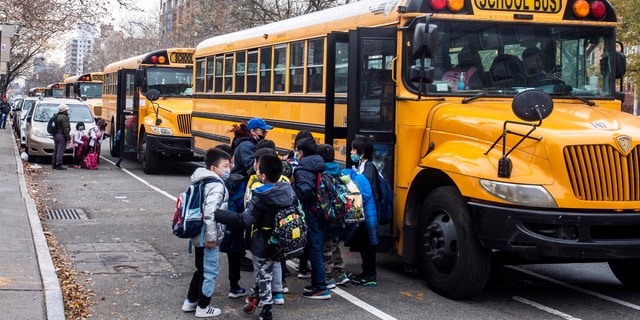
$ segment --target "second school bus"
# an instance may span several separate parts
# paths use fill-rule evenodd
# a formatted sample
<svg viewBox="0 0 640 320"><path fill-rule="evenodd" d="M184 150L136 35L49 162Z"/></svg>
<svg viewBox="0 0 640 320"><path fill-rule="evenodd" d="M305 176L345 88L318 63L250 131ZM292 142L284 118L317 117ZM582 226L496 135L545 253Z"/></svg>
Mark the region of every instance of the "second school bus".
<svg viewBox="0 0 640 320"><path fill-rule="evenodd" d="M393 223L380 229L390 234L394 249L407 264L418 266L432 290L449 298L468 298L482 291L488 278L494 253L518 256L529 262L554 261L606 261L622 284L636 288L640 282L640 123L636 117L620 112L621 103L615 82L624 75L625 63L615 41L616 16L608 0L494 1L472 0L367 0L205 40L196 47L193 119L193 150L201 152L214 145L231 141L230 125L257 116L276 127L268 134L281 149L291 149L292 137L301 129L311 130L318 140L334 145L346 167L353 164L348 157L351 139L361 134L374 140L376 155L373 161L395 189L395 210Z"/></svg>
<svg viewBox="0 0 640 320"><path fill-rule="evenodd" d="M68 98L79 98L87 102L91 108L91 110L95 118L102 118L102 94L103 72L92 72L90 73L82 74L68 77L63 80L64 88L64 96Z"/></svg>
<svg viewBox="0 0 640 320"><path fill-rule="evenodd" d="M149 174L158 172L161 159L182 160L192 160L191 143L191 94L192 88L193 48L171 48L151 52L109 64L104 70L102 118L108 121L110 136L115 138L118 132L121 132L121 144L115 144L115 139L110 139L111 156L117 156L122 153L134 155L142 163L144 172ZM156 90L158 101L150 101L146 95L151 90Z"/></svg>

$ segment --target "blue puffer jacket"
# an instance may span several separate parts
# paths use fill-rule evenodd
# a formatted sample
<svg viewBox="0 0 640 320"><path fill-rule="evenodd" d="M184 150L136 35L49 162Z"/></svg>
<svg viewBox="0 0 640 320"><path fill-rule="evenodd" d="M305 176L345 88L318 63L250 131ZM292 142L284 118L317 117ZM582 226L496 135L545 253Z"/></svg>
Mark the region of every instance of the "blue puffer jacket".
<svg viewBox="0 0 640 320"><path fill-rule="evenodd" d="M351 169L344 169L343 174L350 176L351 180L357 184L363 199L363 206L365 217L364 227L366 228L369 242L372 246L376 246L379 244L378 221L374 195L369 182L365 175L357 173L357 172ZM345 236L345 240L349 240L357 228L354 228Z"/></svg>

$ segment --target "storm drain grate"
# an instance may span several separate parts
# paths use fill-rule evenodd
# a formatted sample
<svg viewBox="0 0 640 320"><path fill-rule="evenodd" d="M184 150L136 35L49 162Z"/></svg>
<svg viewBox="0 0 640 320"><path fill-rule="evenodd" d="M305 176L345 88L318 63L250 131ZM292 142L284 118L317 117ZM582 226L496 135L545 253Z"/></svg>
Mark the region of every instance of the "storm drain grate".
<svg viewBox="0 0 640 320"><path fill-rule="evenodd" d="M85 212L81 209L55 209L53 210L47 210L47 219L60 219L69 220L73 219L78 220L87 220L88 218Z"/></svg>

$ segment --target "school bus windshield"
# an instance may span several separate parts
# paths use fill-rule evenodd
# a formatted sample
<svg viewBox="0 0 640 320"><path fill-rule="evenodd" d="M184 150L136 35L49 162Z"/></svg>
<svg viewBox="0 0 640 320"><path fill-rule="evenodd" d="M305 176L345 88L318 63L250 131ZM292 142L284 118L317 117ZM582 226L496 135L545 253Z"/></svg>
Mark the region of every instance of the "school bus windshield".
<svg viewBox="0 0 640 320"><path fill-rule="evenodd" d="M80 83L79 86L79 93L82 98L88 98L86 99L97 98L101 98L102 96L102 83Z"/></svg>
<svg viewBox="0 0 640 320"><path fill-rule="evenodd" d="M159 90L161 96L192 96L192 68L186 68L182 69L174 68L170 68L150 67L146 69L147 81L147 85L149 89L155 89Z"/></svg>
<svg viewBox="0 0 640 320"><path fill-rule="evenodd" d="M435 58L427 61L425 65L434 68L434 82L426 87L426 94L433 95L485 94L492 95L514 95L526 88L536 88L556 96L584 96L590 98L609 98L613 97L614 83L612 69L615 46L613 28L597 27L520 24L498 24L494 21L484 22L438 21L429 22L438 25L438 47ZM406 64L404 68L405 82L411 90L417 92L418 85L409 81L409 72L411 65ZM405 60L416 65L420 64L419 60L410 58L411 49L405 48ZM405 34L405 43L410 45L412 30ZM425 94L424 87L421 94Z"/></svg>

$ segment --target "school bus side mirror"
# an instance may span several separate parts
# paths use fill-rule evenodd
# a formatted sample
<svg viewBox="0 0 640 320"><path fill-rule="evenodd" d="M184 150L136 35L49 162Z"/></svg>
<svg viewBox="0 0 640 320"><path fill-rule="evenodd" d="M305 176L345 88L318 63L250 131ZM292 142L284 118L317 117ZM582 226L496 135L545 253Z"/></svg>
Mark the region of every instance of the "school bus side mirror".
<svg viewBox="0 0 640 320"><path fill-rule="evenodd" d="M160 96L160 91L159 91L155 89L149 89L145 94L146 98L152 102L158 100Z"/></svg>
<svg viewBox="0 0 640 320"><path fill-rule="evenodd" d="M418 23L414 30L412 45L414 58L426 58L433 59L435 55L435 50L437 46L437 33L438 27L433 24L429 24L427 28L427 23Z"/></svg>
<svg viewBox="0 0 640 320"><path fill-rule="evenodd" d="M134 82L136 87L142 88L144 89L146 85L146 77L145 70L143 69L136 69L134 76Z"/></svg>
<svg viewBox="0 0 640 320"><path fill-rule="evenodd" d="M626 59L623 53L619 51L616 51L615 56L615 78L618 79L622 78L626 72Z"/></svg>

